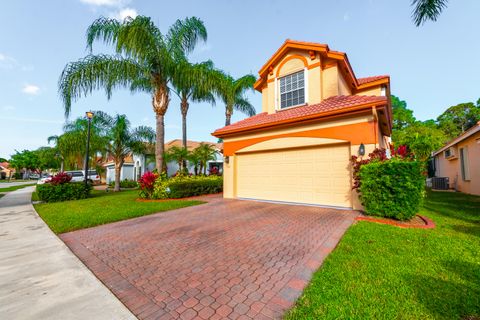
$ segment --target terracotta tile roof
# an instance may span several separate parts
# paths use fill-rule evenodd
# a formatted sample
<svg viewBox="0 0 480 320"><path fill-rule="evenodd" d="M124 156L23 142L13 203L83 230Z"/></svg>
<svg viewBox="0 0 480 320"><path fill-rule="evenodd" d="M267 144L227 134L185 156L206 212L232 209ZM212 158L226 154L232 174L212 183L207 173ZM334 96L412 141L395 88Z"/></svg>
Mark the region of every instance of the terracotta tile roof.
<svg viewBox="0 0 480 320"><path fill-rule="evenodd" d="M279 111L275 113L271 114L264 112L243 120L234 123L230 125L216 130L213 134L215 136L252 129L280 124L290 123L303 120L316 118L328 114L334 114L344 112L348 109L356 107L360 108L365 105L375 104L379 105L386 104L387 100L385 96L370 96L352 95L350 96L336 96L326 99L320 103L312 105L302 106L292 108Z"/></svg>
<svg viewBox="0 0 480 320"><path fill-rule="evenodd" d="M191 150L199 146L201 143L208 144L212 145L216 147L220 150L222 150L223 146L223 144L221 143L217 143L201 141L195 141L187 140L187 149ZM165 143L165 149L167 150L172 147L174 146L181 147L183 146L182 139L175 139Z"/></svg>
<svg viewBox="0 0 480 320"><path fill-rule="evenodd" d="M357 78L357 81L359 85L360 85L372 82L378 80L386 78L389 78L389 75L381 75L377 76L373 76L361 78Z"/></svg>

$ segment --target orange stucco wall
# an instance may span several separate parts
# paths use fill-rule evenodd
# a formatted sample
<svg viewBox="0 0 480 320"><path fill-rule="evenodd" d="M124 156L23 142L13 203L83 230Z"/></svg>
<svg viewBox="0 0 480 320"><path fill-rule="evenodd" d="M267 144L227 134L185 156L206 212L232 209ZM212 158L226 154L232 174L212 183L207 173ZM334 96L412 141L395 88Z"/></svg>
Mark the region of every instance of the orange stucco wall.
<svg viewBox="0 0 480 320"><path fill-rule="evenodd" d="M443 152L435 156L435 164L436 168L435 172L435 176L440 177L448 177L450 182L450 187L455 189L455 185L458 191L470 194L480 195L480 132L477 133L460 142L454 146L455 150L457 156L453 159L446 159ZM466 147L468 150L468 160L470 175L470 179L466 181L462 179L460 156L460 149Z"/></svg>

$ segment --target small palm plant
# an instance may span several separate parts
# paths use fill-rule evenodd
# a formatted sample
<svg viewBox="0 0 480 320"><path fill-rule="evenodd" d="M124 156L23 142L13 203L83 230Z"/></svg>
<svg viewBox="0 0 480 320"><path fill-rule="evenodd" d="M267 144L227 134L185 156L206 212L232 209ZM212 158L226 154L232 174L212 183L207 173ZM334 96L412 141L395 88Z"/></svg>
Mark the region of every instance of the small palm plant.
<svg viewBox="0 0 480 320"><path fill-rule="evenodd" d="M257 79L252 75L246 75L237 79L235 79L229 75L219 71L220 76L218 76L218 80L216 86L216 93L225 105L225 118L226 116L225 124L226 126L230 125L233 112L236 110L251 116L256 114L255 108L250 103L245 96L245 91L253 89L253 85Z"/></svg>
<svg viewBox="0 0 480 320"><path fill-rule="evenodd" d="M98 89L105 89L106 94L109 99L114 89L123 88L129 89L133 92L137 91L146 92L152 96L152 106L156 116L156 140L155 149L157 170L161 171L164 165L164 116L167 111L170 99L170 90L168 86L175 72L177 64L186 61L186 55L193 51L199 40L205 41L207 37L206 28L201 20L194 17L178 20L171 26L166 34L162 34L149 17L138 16L134 19L126 18L122 23L115 19L101 18L94 21L87 31L87 47L92 51L93 44L97 39L115 48L116 55L95 54L91 53L83 59L67 64L62 73L59 80L59 93L62 98L66 116L70 113L72 102Z"/></svg>
<svg viewBox="0 0 480 320"><path fill-rule="evenodd" d="M187 169L186 165L185 165L190 156L190 152L185 148L183 147L173 146L168 149L167 153L169 154L169 158L173 161L177 162L180 174L181 173L186 173Z"/></svg>
<svg viewBox="0 0 480 320"><path fill-rule="evenodd" d="M155 139L155 133L152 128L145 126L140 126L132 129L129 121L126 116L122 114L118 114L113 117L103 112L97 111L95 117L99 119L103 124L108 142L106 145L106 153L113 159L115 168L115 180L114 191L120 191L120 178L121 172L125 159L128 155L144 153L150 143L151 145Z"/></svg>
<svg viewBox="0 0 480 320"><path fill-rule="evenodd" d="M200 174L203 170L203 174L206 175L207 173L207 169L208 161L216 160L216 156L218 152L214 145L207 143L201 143L200 145L193 150L193 152L196 156L198 158L199 164L199 170Z"/></svg>

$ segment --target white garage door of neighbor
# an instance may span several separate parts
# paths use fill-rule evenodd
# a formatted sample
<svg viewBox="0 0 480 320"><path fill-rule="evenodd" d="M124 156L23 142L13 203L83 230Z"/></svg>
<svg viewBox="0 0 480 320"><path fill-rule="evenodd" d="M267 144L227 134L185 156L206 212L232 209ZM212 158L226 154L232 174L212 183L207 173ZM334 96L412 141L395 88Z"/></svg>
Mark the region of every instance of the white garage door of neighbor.
<svg viewBox="0 0 480 320"><path fill-rule="evenodd" d="M273 151L238 154L237 159L236 190L238 198L244 198L302 203L344 207L351 207L351 186L349 160L350 156L349 148L346 144L320 147L296 149L288 149Z"/></svg>

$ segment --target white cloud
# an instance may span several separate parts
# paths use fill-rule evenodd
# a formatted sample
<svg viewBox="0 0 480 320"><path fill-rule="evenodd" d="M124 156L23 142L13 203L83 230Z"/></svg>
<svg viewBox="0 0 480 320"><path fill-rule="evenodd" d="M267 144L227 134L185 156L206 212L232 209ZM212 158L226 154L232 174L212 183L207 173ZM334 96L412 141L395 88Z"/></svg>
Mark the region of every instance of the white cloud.
<svg viewBox="0 0 480 320"><path fill-rule="evenodd" d="M40 88L38 86L31 84L27 84L23 87L22 91L23 93L31 95L36 95L40 92Z"/></svg>
<svg viewBox="0 0 480 320"><path fill-rule="evenodd" d="M5 111L11 111L16 109L14 106L10 105L6 105L2 107L2 110Z"/></svg>
<svg viewBox="0 0 480 320"><path fill-rule="evenodd" d="M83 3L95 6L102 6L117 7L121 7L130 2L131 1L121 0L79 0Z"/></svg>
<svg viewBox="0 0 480 320"><path fill-rule="evenodd" d="M2 53L0 53L0 68L7 69L11 69L19 65L16 59L14 59L14 58Z"/></svg>
<svg viewBox="0 0 480 320"><path fill-rule="evenodd" d="M126 19L128 17L135 18L138 14L136 10L132 8L126 8L122 9L116 13L114 13L112 17L118 19L116 20L122 21Z"/></svg>

